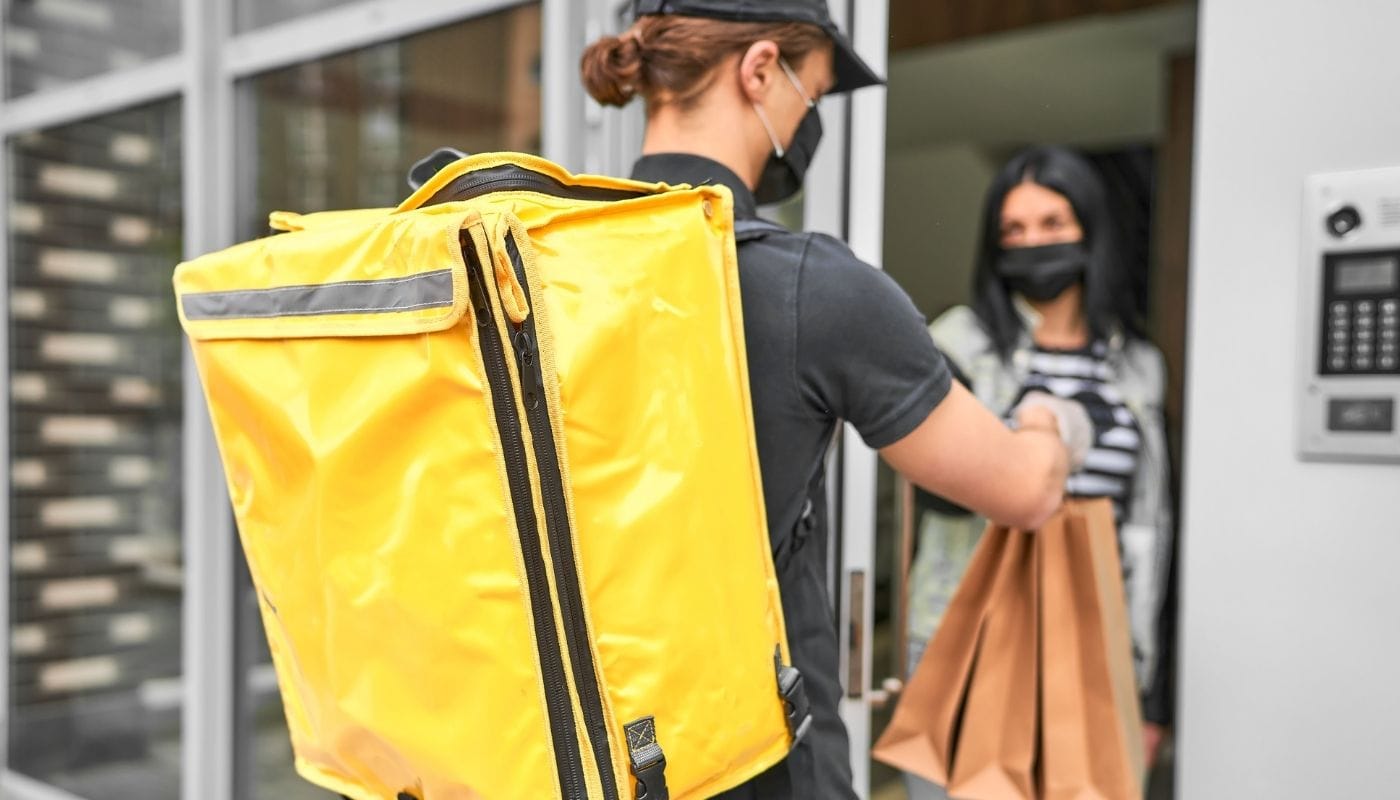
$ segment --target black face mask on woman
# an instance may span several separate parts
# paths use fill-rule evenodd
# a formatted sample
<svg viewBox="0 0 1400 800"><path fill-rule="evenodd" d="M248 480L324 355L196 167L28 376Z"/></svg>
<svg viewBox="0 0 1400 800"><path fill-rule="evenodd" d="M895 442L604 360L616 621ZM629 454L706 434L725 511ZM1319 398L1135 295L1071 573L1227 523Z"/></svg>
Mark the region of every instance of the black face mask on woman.
<svg viewBox="0 0 1400 800"><path fill-rule="evenodd" d="M780 59L779 63L791 83L807 104L808 111L801 121L789 146L784 148L778 140L761 106L754 106L774 148L754 189L754 198L760 205L782 202L794 196L802 187L806 174L823 134L823 129L816 101L810 98L794 72L785 60Z"/></svg>
<svg viewBox="0 0 1400 800"><path fill-rule="evenodd" d="M1029 300L1041 302L1053 299L1082 279L1087 269L1088 253L1082 242L1067 242L1040 246L1004 249L997 263L997 271L1011 290L1024 296Z"/></svg>

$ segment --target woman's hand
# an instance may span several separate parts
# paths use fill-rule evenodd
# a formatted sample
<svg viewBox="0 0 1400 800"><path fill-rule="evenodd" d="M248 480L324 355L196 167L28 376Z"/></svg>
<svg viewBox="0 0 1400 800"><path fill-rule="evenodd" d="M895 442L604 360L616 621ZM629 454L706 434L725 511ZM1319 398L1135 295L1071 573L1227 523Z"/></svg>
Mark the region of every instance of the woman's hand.
<svg viewBox="0 0 1400 800"><path fill-rule="evenodd" d="M1160 750L1166 735L1166 727L1155 723L1145 722L1143 726L1143 738L1146 767L1150 770L1154 765L1158 758Z"/></svg>
<svg viewBox="0 0 1400 800"><path fill-rule="evenodd" d="M1081 467L1093 442L1093 426L1083 405L1075 401L1062 398L1040 391L1028 392L1012 413L1020 426L1045 427L1052 431L1057 431L1069 452L1070 472L1076 471ZM1053 419L1053 424L1045 426L1044 419L1047 414Z"/></svg>

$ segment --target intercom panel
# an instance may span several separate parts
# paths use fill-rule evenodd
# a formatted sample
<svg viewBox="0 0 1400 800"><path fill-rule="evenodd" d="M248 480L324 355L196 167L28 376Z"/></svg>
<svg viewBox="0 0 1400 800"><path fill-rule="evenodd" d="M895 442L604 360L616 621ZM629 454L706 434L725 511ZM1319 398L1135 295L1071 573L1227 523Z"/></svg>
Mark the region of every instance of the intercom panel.
<svg viewBox="0 0 1400 800"><path fill-rule="evenodd" d="M1396 407L1400 404L1400 169L1396 168L1315 175L1306 180L1302 244L1300 384L1298 432L1300 456L1311 459L1400 462L1400 430Z"/></svg>

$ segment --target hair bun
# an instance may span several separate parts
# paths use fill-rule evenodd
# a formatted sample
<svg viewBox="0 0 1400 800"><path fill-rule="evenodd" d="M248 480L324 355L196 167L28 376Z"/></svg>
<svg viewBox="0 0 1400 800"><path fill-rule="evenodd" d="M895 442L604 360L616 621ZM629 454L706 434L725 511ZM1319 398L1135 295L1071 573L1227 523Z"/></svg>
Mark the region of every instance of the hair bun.
<svg viewBox="0 0 1400 800"><path fill-rule="evenodd" d="M582 81L589 94L602 105L625 106L638 92L637 84L642 70L642 45L631 30L620 36L604 36L586 49L581 60Z"/></svg>

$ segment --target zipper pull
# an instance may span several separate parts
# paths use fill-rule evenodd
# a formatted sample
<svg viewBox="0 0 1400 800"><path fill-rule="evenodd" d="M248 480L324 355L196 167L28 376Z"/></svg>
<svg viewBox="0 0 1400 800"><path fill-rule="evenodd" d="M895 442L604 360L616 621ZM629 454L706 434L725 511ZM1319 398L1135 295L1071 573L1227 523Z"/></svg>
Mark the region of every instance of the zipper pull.
<svg viewBox="0 0 1400 800"><path fill-rule="evenodd" d="M523 273L518 276L504 245L495 243L491 249L501 306L512 323L518 326L522 324L531 313L525 289L522 285L524 279Z"/></svg>
<svg viewBox="0 0 1400 800"><path fill-rule="evenodd" d="M538 362L538 352L528 330L522 325L517 325L512 341L517 355L517 364L523 395L523 405L527 411L536 410L542 401L543 389L541 377L542 371Z"/></svg>

